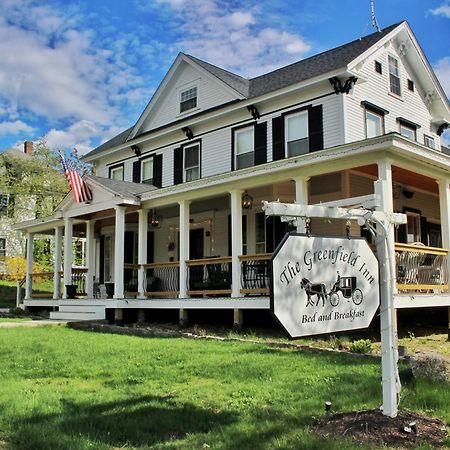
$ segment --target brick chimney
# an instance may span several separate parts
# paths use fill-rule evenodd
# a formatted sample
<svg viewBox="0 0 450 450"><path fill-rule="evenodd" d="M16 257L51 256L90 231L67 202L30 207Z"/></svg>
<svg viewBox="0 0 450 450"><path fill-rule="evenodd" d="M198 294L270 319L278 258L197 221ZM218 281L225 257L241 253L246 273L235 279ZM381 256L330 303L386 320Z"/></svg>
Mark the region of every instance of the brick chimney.
<svg viewBox="0 0 450 450"><path fill-rule="evenodd" d="M32 156L33 150L33 142L31 141L25 141L24 144L24 153L28 155L28 156Z"/></svg>

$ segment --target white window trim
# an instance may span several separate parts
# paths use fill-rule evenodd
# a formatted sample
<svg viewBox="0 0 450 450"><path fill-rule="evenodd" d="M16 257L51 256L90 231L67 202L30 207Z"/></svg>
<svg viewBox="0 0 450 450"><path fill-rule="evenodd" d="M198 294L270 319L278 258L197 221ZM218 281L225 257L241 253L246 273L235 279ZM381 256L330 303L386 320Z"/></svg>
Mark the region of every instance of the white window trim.
<svg viewBox="0 0 450 450"><path fill-rule="evenodd" d="M143 183L145 181L143 177L144 175L144 164L147 163L151 162L152 166L152 175L151 179L153 182L154 164L154 158L152 157L148 158L146 158L141 160L141 177L140 182Z"/></svg>
<svg viewBox="0 0 450 450"><path fill-rule="evenodd" d="M379 136L381 136L385 134L385 115L372 110L366 107L365 109L364 107L364 121L365 135L367 140L368 138L367 117L368 113L378 117L381 119L381 133ZM377 137L378 136L373 136L373 137Z"/></svg>
<svg viewBox="0 0 450 450"><path fill-rule="evenodd" d="M387 61L388 83L388 94L396 98L403 100L402 78L400 59L396 55L389 53L388 54ZM397 94L391 91L391 82L390 78L391 74L389 60L389 56L397 61L398 70L399 76L398 74L399 82L400 94Z"/></svg>
<svg viewBox="0 0 450 450"><path fill-rule="evenodd" d="M252 150L244 153L240 153L239 155L245 155L243 154L253 153L254 155L255 149L254 143L255 135L255 127L252 125L237 129L234 130L234 166L236 170L238 170L237 159L238 154L237 151L237 143L238 139L237 138L238 134L251 130L252 132L253 137L252 141L253 145Z"/></svg>
<svg viewBox="0 0 450 450"><path fill-rule="evenodd" d="M309 113L308 109L307 109L300 111L296 112L288 113L284 116L284 133L285 139L284 146L285 154L285 158L289 158L290 157L288 153L288 140L288 123L290 118L293 118L297 116L306 116L307 123L308 133L306 137L309 141Z"/></svg>
<svg viewBox="0 0 450 450"><path fill-rule="evenodd" d="M117 172L118 171L122 171L122 178L120 178L119 181L123 181L124 179L124 166L122 165L123 166L114 167L110 169L110 179L114 179L117 180L119 179L117 179L113 177L113 173Z"/></svg>
<svg viewBox="0 0 450 450"><path fill-rule="evenodd" d="M201 179L201 147L200 142L197 142L183 147L183 182L187 182L186 177L186 170L187 172L186 165L186 150L190 148L197 147L198 149L198 164L199 165L190 167L187 169L194 169L192 168L198 167L199 171L199 175L197 179ZM194 181L196 180L192 180L190 181Z"/></svg>
<svg viewBox="0 0 450 450"><path fill-rule="evenodd" d="M197 81L178 87L178 97L177 110L178 112L177 117L182 116L184 116L193 112L201 109L199 105L200 103L200 93L199 84L200 86L199 80L195 80ZM181 99L182 93L191 89L196 87L197 91L197 103L196 107L187 110L182 112L180 112Z"/></svg>
<svg viewBox="0 0 450 450"><path fill-rule="evenodd" d="M417 128L407 124L403 122L399 122L399 131L400 135L409 139L409 137L403 134L402 133L402 127L409 130L413 132L414 136L414 138L410 140L417 142Z"/></svg>

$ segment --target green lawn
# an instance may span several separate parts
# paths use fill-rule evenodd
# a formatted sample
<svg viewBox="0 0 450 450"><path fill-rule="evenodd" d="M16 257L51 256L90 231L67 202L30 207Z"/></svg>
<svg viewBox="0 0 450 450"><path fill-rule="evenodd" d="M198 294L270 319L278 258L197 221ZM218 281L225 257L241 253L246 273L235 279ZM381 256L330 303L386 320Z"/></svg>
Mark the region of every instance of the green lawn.
<svg viewBox="0 0 450 450"><path fill-rule="evenodd" d="M19 318L14 318L0 317L0 323L7 322L17 322L28 321L33 320L29 317Z"/></svg>
<svg viewBox="0 0 450 450"><path fill-rule="evenodd" d="M210 449L333 449L362 448L338 439L327 441L313 435L310 430L315 418L323 416L324 401L331 400L335 411L378 408L381 402L380 369L378 360L371 358L357 358L342 354L312 353L291 349L276 349L260 344L179 339L175 338L141 338L106 334L98 334L57 327L43 327L31 329L0 329L1 352L0 377L0 449L2 440L13 449L116 449L121 448ZM447 385L418 382L403 387L402 406L435 416L450 421L450 390Z"/></svg>

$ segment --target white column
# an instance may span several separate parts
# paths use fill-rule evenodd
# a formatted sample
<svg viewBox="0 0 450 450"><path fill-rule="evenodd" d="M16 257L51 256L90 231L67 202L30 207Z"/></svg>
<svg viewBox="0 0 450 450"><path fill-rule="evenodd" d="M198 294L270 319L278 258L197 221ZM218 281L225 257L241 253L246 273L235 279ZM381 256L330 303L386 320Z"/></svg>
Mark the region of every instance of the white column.
<svg viewBox="0 0 450 450"><path fill-rule="evenodd" d="M450 183L450 179L444 179L438 181L439 189L440 213L442 244L442 248L450 249ZM447 267L449 272L448 276L449 284L450 286L450 252L447 257ZM450 306L448 309L448 340L450 340Z"/></svg>
<svg viewBox="0 0 450 450"><path fill-rule="evenodd" d="M378 258L380 262L380 314L382 370L383 414L394 418L397 414L397 394L400 390L397 365L398 360L397 337L394 303L394 291L396 282L395 275L394 234L394 226L385 222L386 240L382 235L377 240ZM390 161L383 161L378 164L378 181L375 188L375 193L380 195L381 202L380 209L386 212L393 212L392 167Z"/></svg>
<svg viewBox="0 0 450 450"><path fill-rule="evenodd" d="M64 283L64 289L63 298L66 299L67 297L66 285L72 285L72 270L73 254L72 249L73 227L73 218L65 218L64 241L64 277L63 275Z"/></svg>
<svg viewBox="0 0 450 450"><path fill-rule="evenodd" d="M295 200L297 204L308 205L308 183L309 177L302 176L294 177L295 186L296 200ZM305 233L306 229L303 220L299 219L297 221L297 233Z"/></svg>
<svg viewBox="0 0 450 450"><path fill-rule="evenodd" d="M190 213L189 211L190 201L183 200L179 202L180 208L179 229L179 250L180 254L179 261L180 266L179 269L179 298L187 298L187 267L186 262L189 258L189 250L190 246L189 241L189 233L190 229L189 222Z"/></svg>
<svg viewBox="0 0 450 450"><path fill-rule="evenodd" d="M148 209L140 209L138 212L138 263L140 266L138 272L138 298L144 299L145 297L146 288L145 283L146 279L145 274L145 268L142 266L147 263L147 243L148 221Z"/></svg>
<svg viewBox="0 0 450 450"><path fill-rule="evenodd" d="M55 236L54 259L54 286L53 299L61 299L61 278L60 274L62 261L62 243L63 227L57 226L55 229Z"/></svg>
<svg viewBox="0 0 450 450"><path fill-rule="evenodd" d="M32 283L33 263L34 241L34 233L27 233L27 241L26 264L26 276L25 295L25 299L31 299L32 289Z"/></svg>
<svg viewBox="0 0 450 450"><path fill-rule="evenodd" d="M125 224L125 214L126 206L115 206L115 237L114 260L114 299L124 299L124 246Z"/></svg>
<svg viewBox="0 0 450 450"><path fill-rule="evenodd" d="M88 298L94 298L94 289L95 267L95 238L94 236L95 220L87 220L86 223L86 255L87 265L86 292Z"/></svg>
<svg viewBox="0 0 450 450"><path fill-rule="evenodd" d="M230 191L231 199L231 237L232 243L231 248L232 252L231 256L232 260L231 262L232 278L232 290L231 297L240 297L241 295L240 291L241 283L241 266L239 257L242 253L242 190L235 190Z"/></svg>

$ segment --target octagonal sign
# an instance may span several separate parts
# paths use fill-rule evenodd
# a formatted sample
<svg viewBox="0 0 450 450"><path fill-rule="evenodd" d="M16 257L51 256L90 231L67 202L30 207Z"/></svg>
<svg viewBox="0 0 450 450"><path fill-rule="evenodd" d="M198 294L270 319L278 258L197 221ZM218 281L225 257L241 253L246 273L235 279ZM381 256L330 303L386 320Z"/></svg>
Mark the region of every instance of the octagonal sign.
<svg viewBox="0 0 450 450"><path fill-rule="evenodd" d="M379 305L379 274L378 261L364 238L352 238L308 236L299 234L288 234L283 240L272 257L271 286L271 312L291 337L298 337L343 331L368 327Z"/></svg>

